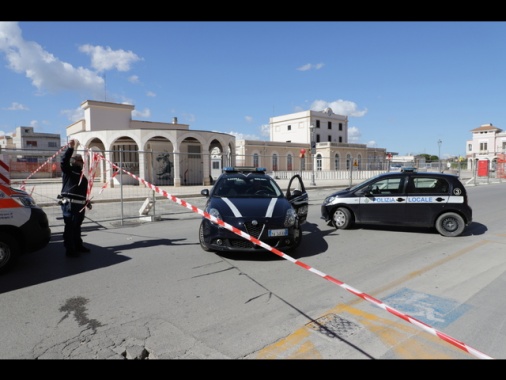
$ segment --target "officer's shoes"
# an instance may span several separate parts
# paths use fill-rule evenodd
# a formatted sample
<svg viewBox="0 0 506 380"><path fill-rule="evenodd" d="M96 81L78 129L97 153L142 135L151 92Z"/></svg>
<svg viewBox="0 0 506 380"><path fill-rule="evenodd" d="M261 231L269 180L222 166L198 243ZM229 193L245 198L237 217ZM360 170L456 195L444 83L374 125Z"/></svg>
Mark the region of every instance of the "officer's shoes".
<svg viewBox="0 0 506 380"><path fill-rule="evenodd" d="M72 251L68 251L67 249L66 253L66 256L69 257L78 257L80 256L79 252Z"/></svg>
<svg viewBox="0 0 506 380"><path fill-rule="evenodd" d="M82 253L86 253L90 252L90 249L84 246L79 247L77 248L77 252Z"/></svg>

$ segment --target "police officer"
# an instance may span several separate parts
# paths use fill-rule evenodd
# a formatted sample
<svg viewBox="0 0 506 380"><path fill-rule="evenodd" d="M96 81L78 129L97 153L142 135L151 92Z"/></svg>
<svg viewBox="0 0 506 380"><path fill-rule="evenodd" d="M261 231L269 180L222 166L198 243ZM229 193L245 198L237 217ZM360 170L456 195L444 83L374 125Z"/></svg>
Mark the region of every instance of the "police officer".
<svg viewBox="0 0 506 380"><path fill-rule="evenodd" d="M76 144L75 140L70 140L67 150L64 153L61 160L62 181L61 200L61 207L65 224L63 236L64 244L66 251L66 256L71 257L76 257L83 252L88 252L91 250L84 246L81 234L81 226L84 220L86 207L92 209L91 203L86 200L88 185L88 180L82 172L84 162L82 156L78 154L72 157Z"/></svg>

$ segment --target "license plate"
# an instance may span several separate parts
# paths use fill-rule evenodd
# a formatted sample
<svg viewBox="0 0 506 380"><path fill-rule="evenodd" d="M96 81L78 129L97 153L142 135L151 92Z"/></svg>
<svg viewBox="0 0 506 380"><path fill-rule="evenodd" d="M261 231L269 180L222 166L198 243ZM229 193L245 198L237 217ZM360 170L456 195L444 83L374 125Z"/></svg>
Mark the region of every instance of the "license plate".
<svg viewBox="0 0 506 380"><path fill-rule="evenodd" d="M268 232L268 236L270 237L287 236L288 236L288 229L278 229L274 230L269 230Z"/></svg>

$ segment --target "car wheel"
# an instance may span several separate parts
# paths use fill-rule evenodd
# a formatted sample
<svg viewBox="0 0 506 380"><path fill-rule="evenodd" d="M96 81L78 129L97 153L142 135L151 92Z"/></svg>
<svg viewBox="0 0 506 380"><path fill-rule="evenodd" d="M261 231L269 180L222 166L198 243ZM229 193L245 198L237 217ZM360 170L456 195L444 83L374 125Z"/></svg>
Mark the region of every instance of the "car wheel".
<svg viewBox="0 0 506 380"><path fill-rule="evenodd" d="M336 209L336 210L332 216L332 222L333 226L337 229L346 229L351 227L353 223L353 218L351 213L348 209L340 207Z"/></svg>
<svg viewBox="0 0 506 380"><path fill-rule="evenodd" d="M436 221L435 227L438 232L442 235L448 237L455 237L460 235L464 231L465 227L465 222L463 218L459 214L452 212L441 214Z"/></svg>
<svg viewBox="0 0 506 380"><path fill-rule="evenodd" d="M18 257L20 252L19 249L19 245L17 241L13 237L9 235L4 233L0 233L0 273L7 271L10 267L14 264Z"/></svg>
<svg viewBox="0 0 506 380"><path fill-rule="evenodd" d="M204 221L202 221L199 228L199 241L201 248L205 251L210 251L210 250L206 244L205 245L204 234Z"/></svg>

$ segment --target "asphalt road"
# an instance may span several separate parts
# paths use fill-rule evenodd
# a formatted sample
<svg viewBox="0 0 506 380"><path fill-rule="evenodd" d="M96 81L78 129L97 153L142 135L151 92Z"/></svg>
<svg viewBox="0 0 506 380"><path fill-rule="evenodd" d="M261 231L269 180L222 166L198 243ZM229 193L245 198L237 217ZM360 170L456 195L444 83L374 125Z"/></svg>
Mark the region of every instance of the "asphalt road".
<svg viewBox="0 0 506 380"><path fill-rule="evenodd" d="M270 252L258 256L208 253L201 250L197 238L199 215L179 205L179 213L164 215L162 220L154 222L131 221L123 224L88 220L84 229L84 240L93 251L75 259L65 258L60 227L54 227L52 240L46 249L24 256L12 271L0 276L0 359L476 359L473 349L495 359L506 359L504 318L506 306L502 296L506 265L504 250L506 232L503 220L506 210L504 183L468 187L475 220L462 237L446 238L428 230L361 227L338 232L319 219L319 206L328 189L310 189L311 205L301 247L293 257L297 265ZM365 294L417 319L463 344L467 351L356 295L354 291ZM196 197L188 200L197 207L203 206L203 198ZM104 204L99 212L110 212ZM335 283L322 275L337 279Z"/></svg>

